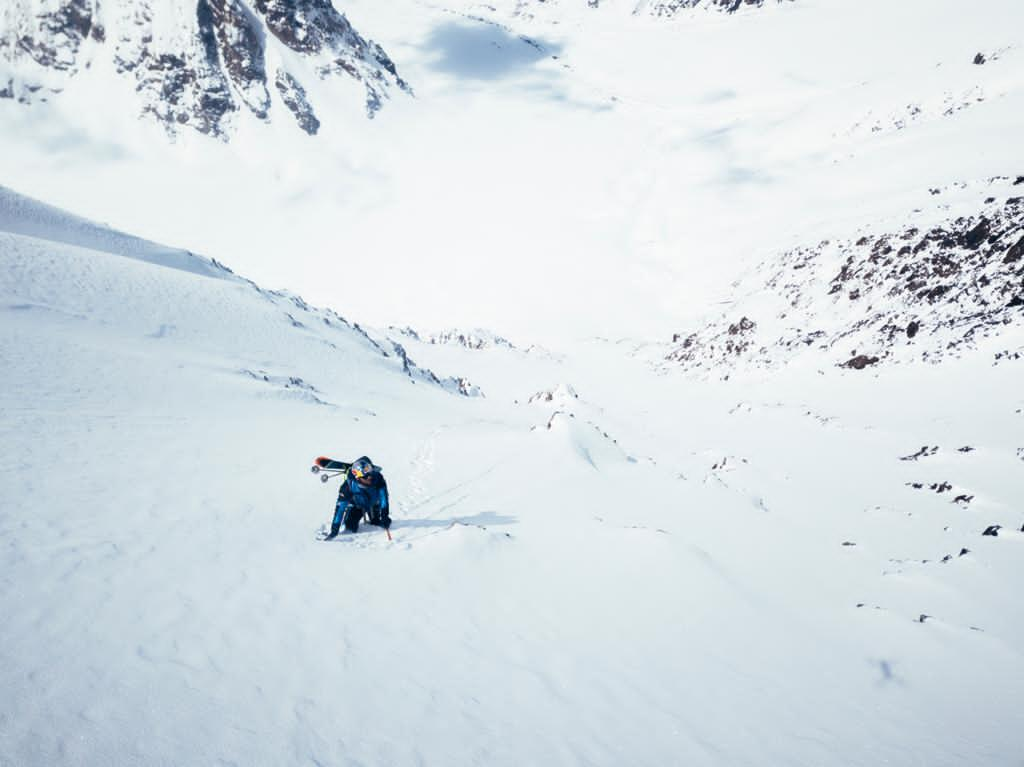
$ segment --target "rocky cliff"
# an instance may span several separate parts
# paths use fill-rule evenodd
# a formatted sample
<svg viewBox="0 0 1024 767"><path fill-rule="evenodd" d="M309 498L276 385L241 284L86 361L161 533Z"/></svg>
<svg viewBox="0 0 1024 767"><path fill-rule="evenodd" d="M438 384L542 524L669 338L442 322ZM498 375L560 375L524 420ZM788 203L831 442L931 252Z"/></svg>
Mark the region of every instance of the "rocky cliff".
<svg viewBox="0 0 1024 767"><path fill-rule="evenodd" d="M276 111L288 110L303 131L314 135L321 126L307 92L308 78L350 78L363 85L366 115L373 117L394 90L412 92L383 48L362 36L329 0L7 0L0 37L0 96L25 103L53 98L68 86L72 78L95 66L112 63L117 75L130 79L139 97L139 112L159 120L172 136L185 127L226 140L239 113L245 111L262 120L269 120Z"/></svg>

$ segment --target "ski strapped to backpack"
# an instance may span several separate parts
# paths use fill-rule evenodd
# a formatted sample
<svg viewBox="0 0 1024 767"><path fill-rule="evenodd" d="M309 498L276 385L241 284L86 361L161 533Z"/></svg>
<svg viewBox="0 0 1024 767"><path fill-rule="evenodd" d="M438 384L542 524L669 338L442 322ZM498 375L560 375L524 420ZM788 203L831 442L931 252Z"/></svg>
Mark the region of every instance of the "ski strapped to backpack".
<svg viewBox="0 0 1024 767"><path fill-rule="evenodd" d="M311 468L312 474L319 474L321 481L326 483L331 478L346 475L352 464L347 462L340 461L322 456L315 459ZM376 472L381 473L383 468L374 464L373 467Z"/></svg>
<svg viewBox="0 0 1024 767"><path fill-rule="evenodd" d="M335 460L320 456L315 459L311 469L312 473L320 475L321 481L326 483L329 479L336 476L345 475L352 464Z"/></svg>

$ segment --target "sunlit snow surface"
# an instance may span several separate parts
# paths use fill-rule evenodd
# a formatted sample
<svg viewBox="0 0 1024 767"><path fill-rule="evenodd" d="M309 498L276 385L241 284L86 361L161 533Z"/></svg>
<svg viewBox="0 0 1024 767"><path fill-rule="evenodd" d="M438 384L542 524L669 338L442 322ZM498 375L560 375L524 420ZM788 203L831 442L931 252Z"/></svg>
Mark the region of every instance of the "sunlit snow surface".
<svg viewBox="0 0 1024 767"><path fill-rule="evenodd" d="M0 764L678 764L939 765L1014 764L1021 754L1024 621L1017 592L1023 574L1024 410L1018 362L992 366L989 349L939 366L909 364L859 372L797 364L780 373L707 384L655 371L656 347L598 338L569 349L428 342L396 335L419 364L471 378L488 396L465 398L405 374L379 329L366 336L339 318L246 283L27 235L0 233L0 411L0 612ZM365 452L384 467L394 498L393 542L375 527L324 544L314 538L332 512L336 483L322 484L308 470L316 454L351 458Z"/></svg>
<svg viewBox="0 0 1024 767"><path fill-rule="evenodd" d="M836 367L853 349L805 349L786 364L755 372L741 362L695 376L665 361L670 338L733 309L733 280L767 271L783 250L975 215L987 193L1003 204L1024 168L1024 7L1016 0L804 0L726 15L701 9L658 20L629 3L357 3L343 8L353 24L388 51L416 94L391 100L371 123L327 82L309 90L324 127L311 139L286 114L265 124L241 119L229 145L184 131L175 144L137 115L136 93L100 59L43 105L0 100L0 183L86 218L0 192L0 765L865 765L1018 765L1024 757L1024 531L1024 334L1012 321L932 366L904 353L861 371ZM392 542L376 527L324 544L314 539L333 511L337 479L324 485L308 470L313 457L363 455L384 467L394 501Z"/></svg>
<svg viewBox="0 0 1024 767"><path fill-rule="evenodd" d="M287 288L376 324L484 325L508 334L579 336L595 332L663 336L666 327L705 312L708 300L723 298L736 271L784 248L849 236L858 228L935 202L928 189L1024 172L1024 6L1017 0L990 0L967 7L959 0L801 0L728 14L700 9L656 19L629 1L495 3L352 0L341 5L352 25L387 50L416 96L397 92L373 120L366 120L355 81L318 80L306 61L288 62L307 87L323 127L315 138L300 131L273 87L269 123L241 111L229 145L185 128L170 146L160 125L135 118L142 106L132 79L116 74L103 45L87 43L92 63L41 104L0 98L0 184L138 235L210 256L270 288ZM381 290L354 291L348 279L372 269ZM131 0L109 0L108 11Z"/></svg>

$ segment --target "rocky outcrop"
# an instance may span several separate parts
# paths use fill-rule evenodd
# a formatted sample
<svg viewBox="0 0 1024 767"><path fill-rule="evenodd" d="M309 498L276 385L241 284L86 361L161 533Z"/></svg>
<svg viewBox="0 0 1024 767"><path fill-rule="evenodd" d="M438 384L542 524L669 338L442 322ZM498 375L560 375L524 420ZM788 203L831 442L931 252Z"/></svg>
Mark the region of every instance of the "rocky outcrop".
<svg viewBox="0 0 1024 767"><path fill-rule="evenodd" d="M31 22L19 17L17 3L14 8L14 24L13 35L4 34L0 39L0 47L9 55L25 55L40 66L62 71L74 71L78 65L79 54L84 42L92 36L99 40L104 38L103 29L94 22L95 3L91 0L72 0L59 4L55 10L42 10L35 14ZM10 22L6 17L9 10L5 9L5 25Z"/></svg>
<svg viewBox="0 0 1024 767"><path fill-rule="evenodd" d="M473 350L480 350L495 347L503 347L508 349L517 350L516 346L506 339L490 331L482 329L467 330L451 329L431 334L420 333L410 327L400 328L392 326L388 329L420 342L433 345L454 345Z"/></svg>
<svg viewBox="0 0 1024 767"><path fill-rule="evenodd" d="M199 7L207 6L204 15L208 13L216 40L218 52L223 69L231 81L239 98L257 118L266 119L270 108L270 96L268 92L264 44L264 34L259 21L239 0L200 0Z"/></svg>
<svg viewBox="0 0 1024 767"><path fill-rule="evenodd" d="M0 74L0 97L15 98L24 103L51 98L68 86L69 80L100 58L111 57L119 74L133 78L141 103L139 111L160 121L172 137L184 127L227 140L238 112L248 113L260 120L273 119L275 103L285 106L303 131L313 135L321 128L297 69L274 71L274 89L268 88L268 48L277 45L292 63L296 55L305 61L306 77L332 78L337 76L356 79L364 87L366 115L373 117L395 89L412 93L381 46L361 36L329 0L104 0L101 10L99 0L63 0L43 6L26 0L12 0L13 7L5 10L5 22L11 26L0 38L0 56L11 64L6 75Z"/></svg>
<svg viewBox="0 0 1024 767"><path fill-rule="evenodd" d="M468 397L484 397L482 390L468 379L460 376L452 376L442 379L429 369L420 367L411 359L403 346L397 342L391 341L392 348L398 359L402 362L403 372L413 380L421 379L437 385L451 392Z"/></svg>
<svg viewBox="0 0 1024 767"><path fill-rule="evenodd" d="M45 99L61 90L64 78L76 72L81 66L83 51L91 41L103 42L106 36L103 28L95 18L95 0L68 0L32 10L25 0L8 0L0 17L0 61L11 65L0 77L0 98L16 99L22 103ZM27 69L42 75L26 80L16 75L20 69Z"/></svg>
<svg viewBox="0 0 1024 767"><path fill-rule="evenodd" d="M987 192L1003 186L1003 198L989 194L975 215L958 217L927 226L908 225L901 230L798 248L768 259L737 285L737 299L730 313L693 332L676 334L664 360L687 369L724 374L740 366L769 367L787 362L796 355L815 350L824 354L829 363L857 370L895 360L937 361L975 346L982 337L1000 335L1007 327L1024 325L1024 197L1017 196L1009 178L989 181ZM1005 360L1017 359L1007 352Z"/></svg>
<svg viewBox="0 0 1024 767"><path fill-rule="evenodd" d="M569 384L559 384L552 388L539 391L530 396L527 400L528 404L555 405L562 407L570 407L574 402L580 398L575 389Z"/></svg>
<svg viewBox="0 0 1024 767"><path fill-rule="evenodd" d="M208 0L198 0L195 12L195 38L192 45L183 47L178 53L161 51L155 44L156 26L163 20L155 20L151 6L142 2L133 8L131 23L140 34L120 39L114 56L119 73L135 76L136 90L143 98L142 113L160 120L172 135L181 126L187 126L206 134L222 138L227 136L228 116L237 109L226 74L221 67L213 13Z"/></svg>
<svg viewBox="0 0 1024 767"><path fill-rule="evenodd" d="M284 103L292 113L299 127L310 135L315 135L320 127L320 122L306 96L305 90L293 76L283 71L278 71L274 82Z"/></svg>
<svg viewBox="0 0 1024 767"><path fill-rule="evenodd" d="M648 5L648 12L652 15L659 17L672 17L685 10L701 7L724 11L728 13L734 13L744 8L763 6L767 0L656 0ZM777 3L788 2L792 0L773 0Z"/></svg>
<svg viewBox="0 0 1024 767"><path fill-rule="evenodd" d="M338 74L350 76L363 83L366 93L366 110L371 118L381 107L392 84L410 93L409 85L398 75L395 65L380 46L358 34L344 16L335 9L330 0L255 0L255 8L262 16L270 33L293 51L318 57L317 72L322 77Z"/></svg>
<svg viewBox="0 0 1024 767"><path fill-rule="evenodd" d="M703 8L730 13L734 13L745 8L761 7L766 4L789 2L793 0L638 0L635 5L634 15L646 14L662 18L671 18L682 12L693 9ZM577 6L583 5L583 0L516 0L512 15L532 17L537 10L560 3ZM595 9L602 7L602 0L586 0L587 7Z"/></svg>

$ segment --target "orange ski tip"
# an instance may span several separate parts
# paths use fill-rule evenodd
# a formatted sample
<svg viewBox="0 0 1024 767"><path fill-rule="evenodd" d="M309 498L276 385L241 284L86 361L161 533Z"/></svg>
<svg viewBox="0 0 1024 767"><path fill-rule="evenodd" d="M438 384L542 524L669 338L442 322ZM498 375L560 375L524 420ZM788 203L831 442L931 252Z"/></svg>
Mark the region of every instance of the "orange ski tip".
<svg viewBox="0 0 1024 767"><path fill-rule="evenodd" d="M315 459L315 463L321 466L332 460L324 456L320 456Z"/></svg>

